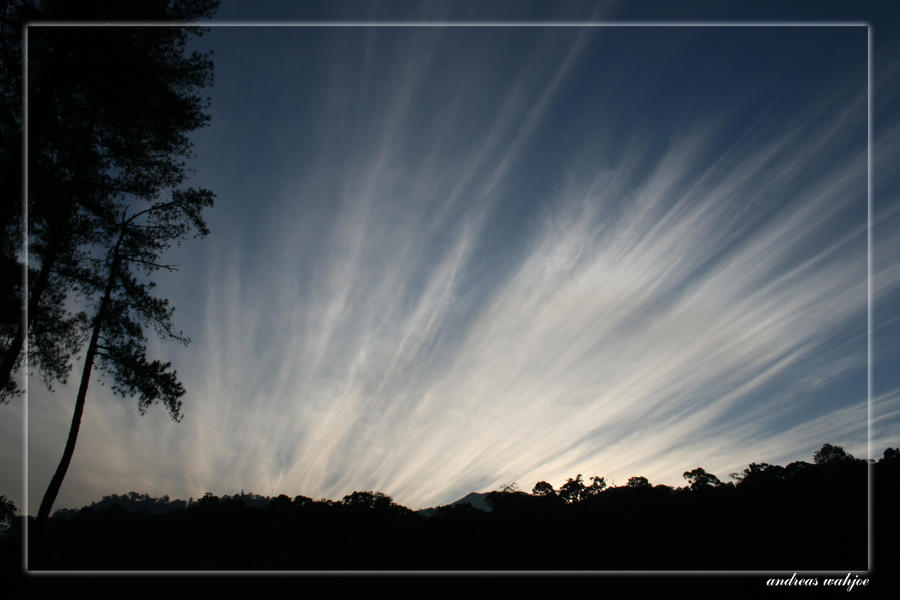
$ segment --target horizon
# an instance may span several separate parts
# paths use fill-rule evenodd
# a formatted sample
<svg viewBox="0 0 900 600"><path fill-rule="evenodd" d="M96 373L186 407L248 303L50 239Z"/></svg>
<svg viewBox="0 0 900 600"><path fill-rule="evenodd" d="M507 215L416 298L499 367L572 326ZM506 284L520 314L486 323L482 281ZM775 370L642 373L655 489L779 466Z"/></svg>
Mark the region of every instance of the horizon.
<svg viewBox="0 0 900 600"><path fill-rule="evenodd" d="M94 377L72 466L54 509L73 508L124 490L183 498L237 493L339 498L353 491L380 491L413 510L445 504L516 481L524 492L543 479L557 488L579 472L622 484L631 476L646 476L652 484L684 485L681 473L699 466L725 480L754 461L781 464L806 459L825 442L876 461L887 447L900 447L900 371L897 360L900 249L892 236L898 224L900 58L875 70L872 157L868 157L868 32L866 27L728 28L283 28L269 29L214 27L192 46L215 51L210 126L196 132L190 185L211 188L218 198L207 216L212 234L166 254L181 270L157 278L159 293L173 301L175 325L194 340L188 348L151 341L155 357L172 361L186 387L183 423L173 423L160 405L139 416L134 400L117 398ZM76 357L70 380L49 393L35 374L28 383L28 507L21 494L23 401L5 406L1 491L33 515L65 440L81 363ZM225 1L214 21L253 18L248 7ZM867 315L873 310L873 389L868 403ZM627 10L610 3L591 12L590 18L627 20ZM426 5L407 18L464 18ZM877 57L897 56L896 40L875 38ZM867 208L869 175L874 178L873 212ZM872 281L866 279L872 223Z"/></svg>
<svg viewBox="0 0 900 600"><path fill-rule="evenodd" d="M410 507L397 503L389 494L385 494L394 504L418 512L451 506L467 500L473 496L483 497L492 494L519 494L534 495L533 490L519 487L518 482L508 482L497 489L471 491L452 501L432 506ZM131 494L138 494L138 501L149 500L163 500L166 504L184 503L189 506L203 499L208 493L196 498L192 496L186 498L172 497L165 495L157 496L134 490L120 493L113 492L80 507L59 507L54 510L54 515L61 511L75 511L85 508L89 508L110 498L129 499ZM302 493L296 494L292 497L287 494L267 495L258 494L250 490L242 489L232 493L226 492L220 495L212 494L219 500L249 497L269 501L284 496L292 500L302 497L314 502L327 502L340 504L343 498L319 498L306 496ZM666 487L675 491L691 489L691 483L682 478L681 485L676 486L648 481L651 487ZM630 487L628 481L624 483L606 482L600 493L613 489ZM733 481L727 481L723 478L719 478L722 485L732 484L736 485L740 483L740 477L736 480L731 476L739 475L743 476L744 472L734 472L727 477ZM813 460L805 461L801 459L785 465L769 465L786 467L794 463L816 464ZM354 492L371 493L384 493L379 490L354 490ZM846 453L854 460L866 460L852 455L852 453ZM768 463L758 463L752 461L747 465L754 464L759 466L768 465ZM559 493L560 484L553 487L555 493ZM880 458L872 458L875 463L879 462ZM575 474L580 477L585 474ZM479 507L469 502L472 506Z"/></svg>

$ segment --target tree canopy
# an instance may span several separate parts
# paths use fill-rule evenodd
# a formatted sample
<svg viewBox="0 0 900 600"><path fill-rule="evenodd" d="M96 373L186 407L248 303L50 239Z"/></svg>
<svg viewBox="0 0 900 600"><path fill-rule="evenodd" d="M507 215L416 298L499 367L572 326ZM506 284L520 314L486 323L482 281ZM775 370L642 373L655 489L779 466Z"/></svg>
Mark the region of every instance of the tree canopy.
<svg viewBox="0 0 900 600"><path fill-rule="evenodd" d="M55 27L41 24L47 21L194 21L212 15L218 0L157 0L139 3L99 0L76 2L46 0L38 3L11 1L5 9L2 66L4 108L22 95L20 26L29 21L27 76L28 177L27 182L29 286L26 299L21 277L14 277L2 301L2 363L0 389L7 400L18 390L12 374L24 361L22 350L27 336L30 349L28 363L37 367L46 382L67 379L72 354L83 345L89 323L83 312L66 310L71 291L84 282L86 262L114 244L116 230L103 225L119 216L123 206L143 208L142 203L154 202L164 190L182 185L187 175L187 160L193 154L189 134L209 122L208 101L199 92L213 81L211 56L187 49L188 40L204 32L200 27L82 26ZM3 249L3 273L15 274L23 268L20 247L24 229L21 206L12 196L21 197L21 189L12 187L3 214L6 239ZM0 129L4 172L19 173L24 119L19 109L5 112ZM22 306L27 304L27 319L23 319Z"/></svg>
<svg viewBox="0 0 900 600"><path fill-rule="evenodd" d="M869 531L875 536L875 553L889 567L893 549L900 476L900 451L888 448L878 462L845 461L835 464L791 463L806 466L791 468L752 462L747 476L733 485L706 486L701 494L687 487L651 486L642 475L629 478L639 485L612 486L579 502L564 502L546 493L550 485L535 486L542 494L498 490L487 495L489 513L465 503L413 512L395 503L382 492L355 491L337 501L285 495L267 497L243 493L218 497L209 492L195 502L135 493L109 496L80 510L59 510L48 523L47 544L36 545L32 558L36 568L59 569L355 569L475 569L624 570L760 570L806 568L835 570L866 561ZM869 529L869 468L874 475L875 528ZM684 535L686 528L704 529L711 522L723 535ZM14 520L12 530L21 529L21 520ZM772 478L754 479L768 473Z"/></svg>
<svg viewBox="0 0 900 600"><path fill-rule="evenodd" d="M843 462L856 460L853 456L849 454L841 447L826 443L820 449L815 452L813 457L814 463L819 465L824 464L838 464Z"/></svg>
<svg viewBox="0 0 900 600"><path fill-rule="evenodd" d="M690 484L690 488L693 490L698 490L710 487L717 487L723 484L718 477L713 474L707 472L702 468L698 467L692 470L684 472L683 476Z"/></svg>
<svg viewBox="0 0 900 600"><path fill-rule="evenodd" d="M213 204L212 191L185 187L192 150L191 133L209 122L209 100L199 94L212 83L213 67L210 55L188 49L188 41L204 32L201 27L118 25L100 27L90 24L62 27L42 24L46 21L167 21L181 23L211 16L217 0L158 0L142 3L96 0L80 3L47 0L37 5L19 2L14 12L20 20L28 20L27 102L29 281L26 319L4 331L3 390L14 391L10 373L22 362L21 351L26 336L39 351L35 360L48 379L65 379L73 351L88 340L72 422L63 456L40 506L39 523L46 520L72 457L94 364L110 381L116 394L137 397L140 413L159 399L176 421L181 419L181 398L185 391L170 363L148 359L146 330L187 345L189 338L174 328L169 299L153 296L155 272L178 269L162 260L166 249L193 234L201 238L209 233L202 211ZM68 313L69 301L76 301L83 312Z"/></svg>
<svg viewBox="0 0 900 600"><path fill-rule="evenodd" d="M643 476L634 476L629 478L627 482L627 486L631 488L648 488L652 487L647 478Z"/></svg>

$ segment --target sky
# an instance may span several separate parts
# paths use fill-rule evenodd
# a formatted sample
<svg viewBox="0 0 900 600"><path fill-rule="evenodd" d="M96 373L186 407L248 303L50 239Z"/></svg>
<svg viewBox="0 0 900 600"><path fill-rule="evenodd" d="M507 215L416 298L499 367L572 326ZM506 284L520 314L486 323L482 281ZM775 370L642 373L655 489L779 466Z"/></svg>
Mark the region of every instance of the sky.
<svg viewBox="0 0 900 600"><path fill-rule="evenodd" d="M175 323L193 340L189 347L152 342L153 355L173 362L187 390L180 424L159 404L140 417L135 399L122 399L93 379L74 458L54 508L82 506L109 494L132 490L180 498L248 492L337 499L355 490L380 490L411 509L437 505L512 482L528 492L541 479L557 486L579 473L623 485L631 475L678 487L684 471L700 466L725 480L751 463L808 460L827 441L863 458L900 445L900 247L895 240L900 220L900 55L891 16L843 4L793 4L788 14L764 3L740 12L737 5L618 3L242 3L225 1L215 21L416 21L643 22L641 27L214 27L196 46L215 51L210 126L196 133L191 183L216 192L208 239L188 242L167 256L180 270L157 276L158 290L176 306ZM34 513L64 446L77 386L78 359L70 382L49 391L33 376L25 401L3 407L0 491ZM868 150L868 29L864 27L658 27L649 22L836 21L873 23L872 156ZM869 282L872 295L872 391L867 388ZM872 278L867 277L871 233Z"/></svg>

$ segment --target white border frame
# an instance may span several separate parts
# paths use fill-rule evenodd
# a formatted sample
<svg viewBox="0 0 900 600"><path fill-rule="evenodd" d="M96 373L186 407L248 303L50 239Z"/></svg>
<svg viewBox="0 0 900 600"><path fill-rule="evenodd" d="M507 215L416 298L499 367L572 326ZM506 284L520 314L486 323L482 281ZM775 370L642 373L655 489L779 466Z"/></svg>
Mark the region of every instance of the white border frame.
<svg viewBox="0 0 900 600"><path fill-rule="evenodd" d="M399 575L432 576L512 575L526 577L552 575L565 576L629 576L762 575L826 575L871 574L874 566L872 430L873 351L872 270L873 155L872 150L873 120L873 33L871 23L862 21L752 21L739 23L715 21L562 21L546 22L524 21L380 21L376 22L356 21L253 21L249 22L217 21L206 23L143 21L27 21L23 27L23 212L24 218L23 253L25 257L23 322L27 323L28 261L28 73L28 27L127 27L274 28L495 28L502 27L535 28L642 28L650 27L693 28L723 27L738 28L761 27L818 27L829 28L846 27L867 28L867 355L867 494L868 498L867 529L867 570L786 571L782 570L533 570L526 571L504 570L247 570L228 571L208 570L152 570L148 571L104 570L77 571L65 570L28 570L28 380L27 373L22 377L24 393L23 430L23 499L26 524L23 534L23 572L30 576L111 576L115 577L140 576L209 576L218 577L255 575L272 576L386 576ZM25 362L27 366L28 340L26 334L24 342Z"/></svg>

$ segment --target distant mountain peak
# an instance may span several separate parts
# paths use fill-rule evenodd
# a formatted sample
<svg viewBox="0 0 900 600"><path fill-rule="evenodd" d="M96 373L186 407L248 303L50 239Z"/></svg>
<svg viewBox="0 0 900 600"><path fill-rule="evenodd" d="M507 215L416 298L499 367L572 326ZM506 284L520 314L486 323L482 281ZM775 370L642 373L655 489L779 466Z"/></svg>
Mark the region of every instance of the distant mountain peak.
<svg viewBox="0 0 900 600"><path fill-rule="evenodd" d="M486 492L482 493L476 492L471 492L462 498L450 504L450 506L454 506L462 504L468 504L477 509L487 512L491 512L493 509L487 499L488 495L492 492Z"/></svg>
<svg viewBox="0 0 900 600"><path fill-rule="evenodd" d="M486 512L491 512L493 509L487 499L488 495L492 492L471 492L465 496L449 504L426 508L416 511L418 515L429 517L440 509L447 509L467 504L476 510L480 510Z"/></svg>

